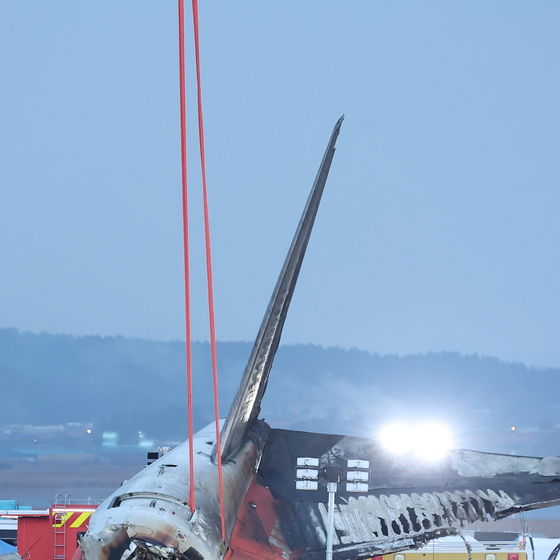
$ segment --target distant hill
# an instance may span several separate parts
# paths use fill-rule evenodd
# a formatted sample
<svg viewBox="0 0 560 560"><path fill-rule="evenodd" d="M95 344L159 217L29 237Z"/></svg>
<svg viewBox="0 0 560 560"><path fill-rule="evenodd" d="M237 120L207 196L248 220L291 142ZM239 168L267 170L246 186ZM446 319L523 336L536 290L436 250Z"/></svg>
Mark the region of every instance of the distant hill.
<svg viewBox="0 0 560 560"><path fill-rule="evenodd" d="M502 362L494 358L444 353L400 356L373 354L353 349L327 348L311 345L288 345L280 347L263 407L263 416L274 426L298 429L372 436L383 422L398 419L418 421L424 418L448 419L458 432L459 443L484 449L530 453L560 453L560 402L560 369L534 369L521 364ZM25 333L12 329L0 329L0 427L15 423L36 424L55 424L71 421L92 422L101 430L117 430L123 434L135 434L140 428L154 438L165 440L184 440L185 424L185 389L184 344L177 342L159 342L121 337L79 336ZM218 347L221 391L221 411L224 416L235 392L251 348L248 342L221 342ZM194 346L196 425L200 427L212 419L209 345L198 341ZM509 433L511 424L519 427L516 434Z"/></svg>

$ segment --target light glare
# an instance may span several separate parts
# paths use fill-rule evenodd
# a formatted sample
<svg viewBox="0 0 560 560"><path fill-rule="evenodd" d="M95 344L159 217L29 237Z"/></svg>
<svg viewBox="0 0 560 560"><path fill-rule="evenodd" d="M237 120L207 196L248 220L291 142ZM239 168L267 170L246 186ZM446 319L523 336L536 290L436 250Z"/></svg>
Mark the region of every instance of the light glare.
<svg viewBox="0 0 560 560"><path fill-rule="evenodd" d="M408 427L403 424L391 424L384 427L381 431L379 439L386 448L393 453L399 455L409 452L412 448L411 431Z"/></svg>
<svg viewBox="0 0 560 560"><path fill-rule="evenodd" d="M437 461L443 458L452 445L450 433L446 427L438 424L428 424L420 428L415 444L417 454L424 459L433 461Z"/></svg>
<svg viewBox="0 0 560 560"><path fill-rule="evenodd" d="M392 424L387 426L382 429L379 435L379 439L384 447L390 452L397 455L411 454L422 460L433 462L443 459L453 444L450 432L446 426L432 422L414 426L409 426L402 424Z"/></svg>

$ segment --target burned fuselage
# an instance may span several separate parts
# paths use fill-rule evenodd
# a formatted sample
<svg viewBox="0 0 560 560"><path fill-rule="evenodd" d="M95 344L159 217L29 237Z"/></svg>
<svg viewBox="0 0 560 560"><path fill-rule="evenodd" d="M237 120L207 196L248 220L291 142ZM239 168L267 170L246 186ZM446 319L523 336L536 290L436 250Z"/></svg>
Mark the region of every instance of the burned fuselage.
<svg viewBox="0 0 560 560"><path fill-rule="evenodd" d="M195 492L197 508L193 513L186 499L189 493L189 460L188 441L181 444L145 468L125 483L102 503L91 518L88 531L81 539L78 554L83 556L85 560L114 560L155 556L163 558L220 558L223 548L220 532L220 515L216 465L211 460L211 453L215 440L215 429L213 423L197 433L194 438L195 460ZM237 511L245 496L263 447L268 427L265 423L259 422L254 425L243 446L235 456L235 460L224 465L223 473L227 526L230 532L234 524Z"/></svg>

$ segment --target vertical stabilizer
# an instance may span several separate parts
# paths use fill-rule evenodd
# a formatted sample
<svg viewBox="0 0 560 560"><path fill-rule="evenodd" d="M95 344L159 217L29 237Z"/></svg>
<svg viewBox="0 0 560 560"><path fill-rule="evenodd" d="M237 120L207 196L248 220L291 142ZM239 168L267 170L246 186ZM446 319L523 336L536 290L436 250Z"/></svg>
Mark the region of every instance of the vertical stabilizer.
<svg viewBox="0 0 560 560"><path fill-rule="evenodd" d="M335 150L335 145L343 119L342 116L336 124L332 133L300 221L262 322L240 385L227 417L221 433L222 457L225 461L237 450L242 441L248 427L259 414L261 401L265 392L272 364L280 341L282 330L320 202ZM217 451L215 447L212 456L216 456Z"/></svg>

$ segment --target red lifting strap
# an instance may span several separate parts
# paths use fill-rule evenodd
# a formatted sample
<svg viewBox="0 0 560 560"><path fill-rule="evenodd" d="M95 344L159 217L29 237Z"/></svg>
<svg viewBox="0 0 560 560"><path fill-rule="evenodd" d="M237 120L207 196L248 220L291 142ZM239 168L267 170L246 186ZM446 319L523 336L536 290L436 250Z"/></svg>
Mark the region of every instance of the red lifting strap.
<svg viewBox="0 0 560 560"><path fill-rule="evenodd" d="M190 313L190 283L189 260L188 216L187 163L185 72L184 47L184 0L178 0L179 38L180 119L181 123L181 153L183 220L184 266L185 284L185 317L187 376L188 425L189 437L189 503L191 511L195 510L194 456L193 439L192 351ZM210 230L206 173L204 132L199 35L198 8L198 0L192 0L192 8L196 67L198 123L200 162L201 167L207 278L208 307L209 317L213 384L216 439L217 448L221 449L219 414L219 393L215 325ZM226 539L222 458L218 452L217 463L222 541Z"/></svg>
<svg viewBox="0 0 560 560"><path fill-rule="evenodd" d="M198 117L199 145L202 183L205 241L207 277L208 308L209 316L211 352L213 382L216 442L217 449L221 451L217 452L217 463L222 541L226 540L222 461L219 417L219 407L218 374L216 344L213 289L212 262L211 255L210 229L208 203L206 174L204 128L202 101L202 92L199 35L198 0L192 0L192 6L196 68Z"/></svg>
<svg viewBox="0 0 560 560"><path fill-rule="evenodd" d="M195 498L193 418L192 381L192 353L191 330L190 293L189 243L188 195L187 182L187 155L185 73L184 46L184 5L183 0L178 0L179 68L180 103L181 174L182 192L183 247L184 267L185 326L186 350L188 429L189 453L189 507L193 513L196 508Z"/></svg>

